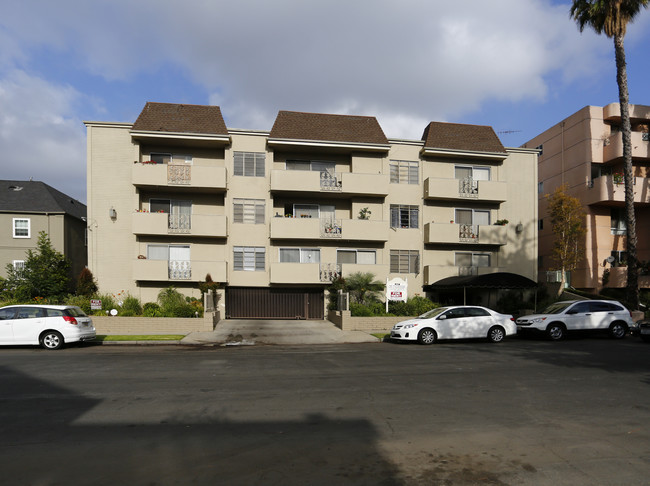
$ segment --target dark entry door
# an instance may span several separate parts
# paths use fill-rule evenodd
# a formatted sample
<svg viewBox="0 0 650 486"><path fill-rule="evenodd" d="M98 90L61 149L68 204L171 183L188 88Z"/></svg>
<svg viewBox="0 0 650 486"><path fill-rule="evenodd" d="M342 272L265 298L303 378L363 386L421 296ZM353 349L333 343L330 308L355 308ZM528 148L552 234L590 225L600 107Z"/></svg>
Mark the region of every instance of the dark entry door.
<svg viewBox="0 0 650 486"><path fill-rule="evenodd" d="M226 318L233 318L296 319L324 319L324 293L322 289L261 288L229 287L226 290Z"/></svg>

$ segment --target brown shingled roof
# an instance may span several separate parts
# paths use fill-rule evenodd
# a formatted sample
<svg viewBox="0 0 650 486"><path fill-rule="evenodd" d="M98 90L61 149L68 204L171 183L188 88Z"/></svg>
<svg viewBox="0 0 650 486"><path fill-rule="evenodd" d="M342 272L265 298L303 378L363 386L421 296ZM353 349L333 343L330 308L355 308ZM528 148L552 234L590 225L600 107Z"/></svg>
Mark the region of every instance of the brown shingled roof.
<svg viewBox="0 0 650 486"><path fill-rule="evenodd" d="M308 140L387 145L388 141L380 125L375 117L308 113L285 111L280 110L270 133L270 138L301 140Z"/></svg>
<svg viewBox="0 0 650 486"><path fill-rule="evenodd" d="M187 133L210 134L227 135L228 131L219 107L217 106L176 104L147 102L132 128L135 131L156 131L180 133Z"/></svg>
<svg viewBox="0 0 650 486"><path fill-rule="evenodd" d="M486 126L436 122L431 122L424 131L422 138L425 149L442 149L496 153L505 153L506 151L492 127Z"/></svg>

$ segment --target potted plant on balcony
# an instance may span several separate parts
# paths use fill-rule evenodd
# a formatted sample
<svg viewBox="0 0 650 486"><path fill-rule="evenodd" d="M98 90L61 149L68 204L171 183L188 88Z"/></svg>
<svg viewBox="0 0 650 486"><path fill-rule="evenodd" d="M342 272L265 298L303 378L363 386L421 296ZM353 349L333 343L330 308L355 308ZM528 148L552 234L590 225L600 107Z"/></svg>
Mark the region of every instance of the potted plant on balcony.
<svg viewBox="0 0 650 486"><path fill-rule="evenodd" d="M510 222L506 219L502 219L498 220L494 223L495 225L504 226L508 224Z"/></svg>
<svg viewBox="0 0 650 486"><path fill-rule="evenodd" d="M368 207L363 207L359 212L359 219L364 220L369 220L371 213L371 212Z"/></svg>
<svg viewBox="0 0 650 486"><path fill-rule="evenodd" d="M616 185L620 185L623 184L624 180L624 178L623 173L619 172L615 172L617 173L613 173L612 176L613 181Z"/></svg>

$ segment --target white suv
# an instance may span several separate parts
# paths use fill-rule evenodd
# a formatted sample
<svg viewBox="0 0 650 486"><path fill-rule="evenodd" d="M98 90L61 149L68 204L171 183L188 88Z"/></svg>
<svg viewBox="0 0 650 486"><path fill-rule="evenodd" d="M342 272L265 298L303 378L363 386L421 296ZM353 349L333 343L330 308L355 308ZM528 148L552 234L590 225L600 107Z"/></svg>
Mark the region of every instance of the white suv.
<svg viewBox="0 0 650 486"><path fill-rule="evenodd" d="M618 302L607 300L581 300L577 301L563 301L552 304L539 314L523 316L516 320L518 334L528 331L534 331L545 332L551 340L560 340L565 336L567 331L581 330L585 331L594 330L603 330L608 331L611 337L618 339L623 338L634 323L630 311Z"/></svg>

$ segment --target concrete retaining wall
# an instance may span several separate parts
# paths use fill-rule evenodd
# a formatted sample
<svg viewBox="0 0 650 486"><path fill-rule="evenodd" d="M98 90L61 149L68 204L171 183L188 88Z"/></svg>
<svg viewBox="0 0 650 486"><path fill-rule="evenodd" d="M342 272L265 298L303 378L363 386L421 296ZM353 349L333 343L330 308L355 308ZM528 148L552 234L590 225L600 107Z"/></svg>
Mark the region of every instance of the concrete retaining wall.
<svg viewBox="0 0 650 486"><path fill-rule="evenodd" d="M362 331L381 331L388 332L397 323L411 318L404 316L376 317L352 317L350 311L328 311L328 320L334 323L336 326L345 331L359 330Z"/></svg>
<svg viewBox="0 0 650 486"><path fill-rule="evenodd" d="M164 334L187 334L191 332L201 331L208 332L213 331L219 319L219 313L206 313L203 318L174 318L152 317L125 317L91 316L98 335L141 335Z"/></svg>

